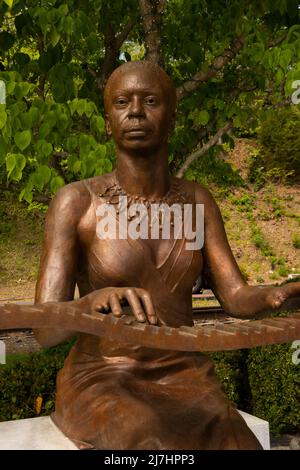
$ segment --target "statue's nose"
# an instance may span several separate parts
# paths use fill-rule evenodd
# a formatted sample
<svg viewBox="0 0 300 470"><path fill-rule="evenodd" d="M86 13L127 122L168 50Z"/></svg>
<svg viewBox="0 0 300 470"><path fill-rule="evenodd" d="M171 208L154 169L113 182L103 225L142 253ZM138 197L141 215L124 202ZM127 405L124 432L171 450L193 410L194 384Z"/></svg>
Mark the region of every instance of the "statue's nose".
<svg viewBox="0 0 300 470"><path fill-rule="evenodd" d="M134 117L145 116L145 113L142 100L140 97L133 97L133 98L130 105L129 111L129 115Z"/></svg>

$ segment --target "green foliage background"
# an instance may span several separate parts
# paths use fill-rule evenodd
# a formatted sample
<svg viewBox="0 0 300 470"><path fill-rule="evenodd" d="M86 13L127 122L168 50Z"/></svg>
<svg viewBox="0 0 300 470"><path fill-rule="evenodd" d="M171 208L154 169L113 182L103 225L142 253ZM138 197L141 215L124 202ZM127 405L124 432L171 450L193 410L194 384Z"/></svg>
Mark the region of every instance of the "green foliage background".
<svg viewBox="0 0 300 470"><path fill-rule="evenodd" d="M1 0L0 5L0 79L6 84L7 104L0 104L0 186L12 186L29 204L39 193L51 197L65 183L111 171L114 164L114 147L105 134L102 92L105 81L112 70L125 60L144 58L145 36L138 0L91 1L73 0ZM294 0L243 1L169 0L161 14L161 44L166 70L179 88L197 72L203 77L194 90L185 94L179 103L176 128L170 144L170 166L173 173L177 172L189 153L200 147L229 120L236 129L255 128L273 106L285 100L295 91L292 87L293 81L299 79L300 28L298 2ZM218 64L232 48L232 42L239 37L245 45L217 71ZM198 179L202 171L196 165L187 174L188 179ZM233 145L232 137L225 135L224 139L229 145ZM209 152L209 156L214 156L219 152L217 147Z"/></svg>
<svg viewBox="0 0 300 470"><path fill-rule="evenodd" d="M137 0L92 0L0 0L0 78L6 86L6 104L0 104L0 190L11 189L18 192L20 198L30 203L41 195L51 198L64 183L112 171L115 159L114 145L105 134L104 111L102 94L105 81L113 69L125 60L136 60L144 57L145 35ZM170 167L173 174L178 171L189 154L203 145L229 121L232 125L234 134L251 133L260 125L261 150L252 163L255 182L266 171L276 168L284 172L299 172L299 112L294 108L295 117L286 118L285 106L290 107L290 97L294 91L293 82L300 79L300 33L298 0L168 0L161 16L161 41L165 68L179 88L197 73L202 77L196 87L179 101L176 125L170 144ZM273 431L298 430L300 425L299 404L299 370L292 364L289 345L216 355L216 369L229 397L243 408L269 420ZM34 354L0 367L0 420L35 416L34 405L39 394L43 397L42 414L49 414L54 405L55 376L63 363L70 344ZM224 181L232 186L241 184L238 174L227 164L218 160L219 144L187 170L186 177L207 184L215 182L221 187ZM216 68L238 37L244 42L243 48L221 67ZM231 135L225 134L222 141L230 148L235 144Z"/></svg>
<svg viewBox="0 0 300 470"><path fill-rule="evenodd" d="M250 166L250 181L263 183L271 179L279 181L283 181L292 179L300 181L300 111L295 107L289 107L280 109L273 113L269 113L261 124L258 130L258 136L259 150L252 155Z"/></svg>

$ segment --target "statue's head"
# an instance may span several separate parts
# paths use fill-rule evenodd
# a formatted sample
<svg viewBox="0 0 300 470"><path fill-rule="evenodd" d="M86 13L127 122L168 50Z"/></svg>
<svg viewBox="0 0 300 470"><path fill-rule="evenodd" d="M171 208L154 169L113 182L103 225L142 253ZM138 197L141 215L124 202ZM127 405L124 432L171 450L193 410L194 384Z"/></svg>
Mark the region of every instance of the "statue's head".
<svg viewBox="0 0 300 470"><path fill-rule="evenodd" d="M176 90L169 76L159 66L148 61L132 61L124 64L117 68L108 79L104 92L104 99L106 115L106 126L108 135L112 136L120 148L125 147L132 150L153 149L166 143L170 132L173 128L175 123L176 99Z"/></svg>

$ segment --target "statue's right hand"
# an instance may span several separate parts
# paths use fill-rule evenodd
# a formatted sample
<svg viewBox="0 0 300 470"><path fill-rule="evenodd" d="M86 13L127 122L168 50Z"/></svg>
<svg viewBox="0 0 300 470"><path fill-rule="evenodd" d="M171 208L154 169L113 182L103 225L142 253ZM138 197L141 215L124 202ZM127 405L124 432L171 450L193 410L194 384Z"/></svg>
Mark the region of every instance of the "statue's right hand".
<svg viewBox="0 0 300 470"><path fill-rule="evenodd" d="M81 299L80 300L84 302L84 304L88 303L88 308L91 315L97 315L97 312L109 311L110 310L115 317L120 317L125 313L122 308L122 304L125 300L129 305L137 321L142 322L148 321L149 323L154 325L158 323L158 321L150 294L145 289L132 287L109 287L94 291Z"/></svg>

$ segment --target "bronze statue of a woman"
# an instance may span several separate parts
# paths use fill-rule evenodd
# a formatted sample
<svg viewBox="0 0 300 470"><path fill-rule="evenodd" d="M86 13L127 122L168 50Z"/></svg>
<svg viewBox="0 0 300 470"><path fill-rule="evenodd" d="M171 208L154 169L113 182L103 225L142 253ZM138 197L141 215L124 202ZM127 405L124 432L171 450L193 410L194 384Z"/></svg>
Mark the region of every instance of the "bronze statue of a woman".
<svg viewBox="0 0 300 470"><path fill-rule="evenodd" d="M176 98L174 86L163 70L149 62L129 62L116 69L108 80L105 90L105 101L107 133L115 139L118 165L112 173L73 183L62 188L52 202L47 215L44 246L36 292L36 303L73 300L75 284L79 289L81 299L76 302L93 316L101 309L110 309L116 317L122 314L122 301L126 299L137 321L174 326L193 325L191 289L200 272L208 273L211 287L224 309L233 315L245 317L278 307L289 297L300 295L300 283L293 283L281 288L262 288L248 286L243 279L228 244L219 210L208 190L195 183L173 178L168 172L168 136L174 127ZM260 444L227 398L215 376L212 362L204 354L156 350L133 344L118 343L81 333L58 376L56 408L53 418L61 430L81 448L120 449L261 449ZM157 203L204 204L204 243L202 249L186 250L186 238L162 238L102 237L97 228L99 210L103 204L113 203L120 196L126 197L128 211L135 202L144 204L147 212L151 205ZM35 334L42 345L52 346L72 337L74 333L58 329L38 329ZM122 226L120 214L116 210L115 223Z"/></svg>

